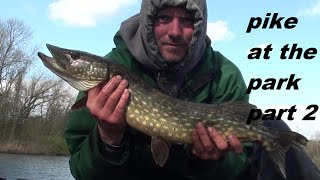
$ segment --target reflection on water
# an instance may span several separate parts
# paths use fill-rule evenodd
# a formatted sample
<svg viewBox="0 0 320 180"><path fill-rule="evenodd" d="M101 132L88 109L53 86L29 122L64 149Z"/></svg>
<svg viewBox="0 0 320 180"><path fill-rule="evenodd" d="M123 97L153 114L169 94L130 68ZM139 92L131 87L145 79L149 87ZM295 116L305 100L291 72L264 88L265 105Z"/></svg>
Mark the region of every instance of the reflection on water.
<svg viewBox="0 0 320 180"><path fill-rule="evenodd" d="M0 179L4 178L8 180L15 180L21 178L21 179L36 180L74 180L70 172L68 164L69 157L65 156L53 156L31 155L7 154L0 153Z"/></svg>

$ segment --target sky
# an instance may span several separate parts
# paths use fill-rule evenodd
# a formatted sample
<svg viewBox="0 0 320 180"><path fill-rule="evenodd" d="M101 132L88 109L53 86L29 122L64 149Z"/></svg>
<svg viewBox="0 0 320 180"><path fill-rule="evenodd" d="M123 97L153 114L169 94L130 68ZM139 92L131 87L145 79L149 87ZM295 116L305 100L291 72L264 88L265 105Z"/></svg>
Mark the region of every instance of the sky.
<svg viewBox="0 0 320 180"><path fill-rule="evenodd" d="M262 110L271 109L289 109L294 106L297 110L293 114L294 120L287 120L288 113L283 114L282 118L293 130L311 138L320 128L320 109L314 111L315 120L303 121L303 117L314 109L307 110L308 105L320 106L319 84L320 72L320 45L320 0L293 0L289 1L268 0L260 1L256 0L238 1L230 0L218 1L210 0L207 2L208 8L208 25L207 34L211 38L213 49L219 51L239 68L247 85L249 85L252 79L260 78L263 84L265 80L272 78L277 80L289 78L292 73L296 79L301 78L298 82L298 89L286 89L288 83L283 83L280 90L264 90L260 88L256 90L252 90L250 94L250 102ZM16 0L3 1L0 7L0 20L4 21L10 18L15 18L23 21L33 31L32 44L38 44L40 52L49 53L45 46L46 43L66 48L83 50L101 56L106 54L114 47L113 36L118 30L123 20L139 12L141 0L57 0L53 1L47 0L32 0L26 1ZM305 51L309 48L315 48L317 52L314 58L309 60L304 58L280 59L281 48L287 44L290 48L294 43ZM263 53L259 59L249 60L248 55L251 49L257 47L264 48L270 44L273 49L269 53L270 59L263 59ZM261 21L268 25L264 28L252 29L250 33L245 33L251 18L261 17ZM291 17L297 18L298 22L294 28L286 29L283 24ZM270 27L270 22L277 12L277 18L284 17L281 21L281 27ZM38 67L43 68L39 58ZM263 21L269 16L269 22Z"/></svg>

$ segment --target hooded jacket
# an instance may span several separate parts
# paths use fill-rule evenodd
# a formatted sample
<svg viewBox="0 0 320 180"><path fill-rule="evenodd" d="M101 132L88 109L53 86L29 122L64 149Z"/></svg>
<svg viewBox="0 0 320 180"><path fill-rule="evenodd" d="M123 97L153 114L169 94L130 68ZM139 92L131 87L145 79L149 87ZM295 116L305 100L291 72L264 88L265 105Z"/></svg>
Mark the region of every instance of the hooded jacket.
<svg viewBox="0 0 320 180"><path fill-rule="evenodd" d="M172 96L189 101L205 103L216 103L234 100L248 101L249 97L245 94L246 86L240 71L235 65L220 53L211 49L211 41L206 35L207 12L205 0L143 0L140 13L130 18L122 23L119 32L113 37L116 47L106 56L121 64L153 86ZM218 161L208 160L201 160L191 154L188 146L176 144L172 146L168 160L164 167L160 167L155 164L151 154L150 143L150 137L130 128L127 132L120 147L114 147L104 144L99 137L96 121L90 114L86 108L70 113L68 124L65 133L65 138L71 155L70 160L70 169L73 175L77 179L162 179L166 178L181 179L234 179L240 176L246 166L247 152L246 147L250 148L251 144L245 145L243 154L239 155L229 153ZM172 66L163 59L153 37L152 23L158 9L167 6L183 6L194 16L194 31L188 53L180 63ZM85 93L79 92L78 99Z"/></svg>
<svg viewBox="0 0 320 180"><path fill-rule="evenodd" d="M134 58L146 68L157 76L159 80L158 82L159 88L171 95L175 96L177 95L177 91L180 87L184 77L191 69L193 69L200 60L206 47L205 38L206 40L207 22L207 10L206 1L202 0L143 0L140 13L130 18L122 23L120 29L120 34L129 50L132 54ZM154 36L153 23L159 9L166 7L167 6L179 6L184 8L192 15L194 23L194 30L188 51L183 60L177 64L171 65L163 58L156 43Z"/></svg>
<svg viewBox="0 0 320 180"><path fill-rule="evenodd" d="M81 109L70 113L67 128L65 132L65 138L71 155L70 160L70 169L73 175L77 179L160 179L168 178L181 179L234 179L241 174L246 165L247 152L247 148L250 149L251 144L245 145L243 154L239 155L235 155L230 152L225 157L218 161L209 160L203 161L192 155L187 146L179 145L173 145L171 149L168 161L163 168L156 166L152 157L150 146L150 137L140 133L130 127L120 147L114 147L106 146L99 137L96 121L90 114L87 109ZM217 103L226 101L237 100L248 101L248 97L245 93L246 87L241 74L234 64L217 51L213 51L209 45L211 41L206 41L208 46L205 50L203 58L187 75L180 89L178 98L190 101L205 103ZM136 61L127 48L119 33L117 33L114 39L116 47L106 56L120 63L143 79L155 88L158 88L156 80L149 71L143 71L143 65ZM84 96L84 92L80 92L77 99Z"/></svg>

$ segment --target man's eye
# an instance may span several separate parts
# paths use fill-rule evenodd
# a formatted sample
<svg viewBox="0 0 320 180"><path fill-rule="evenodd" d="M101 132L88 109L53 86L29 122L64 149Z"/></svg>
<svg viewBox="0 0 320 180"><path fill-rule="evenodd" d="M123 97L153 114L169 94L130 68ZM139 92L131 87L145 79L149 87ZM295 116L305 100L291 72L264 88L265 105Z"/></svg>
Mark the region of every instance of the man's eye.
<svg viewBox="0 0 320 180"><path fill-rule="evenodd" d="M194 23L193 19L190 17L183 17L181 18L180 19L180 20L183 24L188 25L193 25Z"/></svg>
<svg viewBox="0 0 320 180"><path fill-rule="evenodd" d="M158 15L156 19L161 23L166 23L171 21L171 17L166 15Z"/></svg>

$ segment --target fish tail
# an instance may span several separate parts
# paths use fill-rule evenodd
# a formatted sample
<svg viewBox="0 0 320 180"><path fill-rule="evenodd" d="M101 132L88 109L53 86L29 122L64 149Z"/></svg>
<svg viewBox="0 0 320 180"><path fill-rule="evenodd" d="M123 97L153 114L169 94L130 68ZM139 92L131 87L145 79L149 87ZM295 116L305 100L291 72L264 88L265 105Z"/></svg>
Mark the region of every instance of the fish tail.
<svg viewBox="0 0 320 180"><path fill-rule="evenodd" d="M283 177L286 178L285 163L285 157L286 153L289 148L292 148L299 151L303 151L303 149L302 145L305 146L307 145L308 139L302 135L298 133L291 131L279 131L278 133L278 137L276 140L277 145L275 149L271 151L268 151L268 154L272 161L278 168L278 169Z"/></svg>

